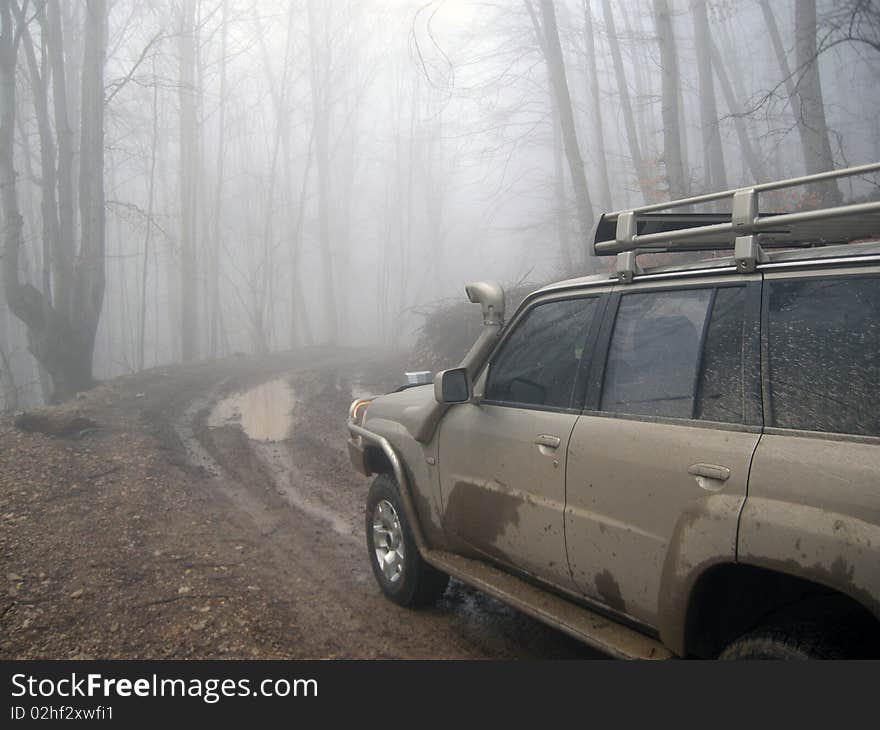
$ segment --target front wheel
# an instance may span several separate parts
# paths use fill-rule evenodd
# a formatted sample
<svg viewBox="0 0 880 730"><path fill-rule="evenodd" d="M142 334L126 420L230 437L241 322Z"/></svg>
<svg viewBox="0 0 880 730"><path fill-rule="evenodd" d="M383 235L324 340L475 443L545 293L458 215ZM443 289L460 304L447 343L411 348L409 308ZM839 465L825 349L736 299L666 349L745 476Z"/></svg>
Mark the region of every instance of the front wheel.
<svg viewBox="0 0 880 730"><path fill-rule="evenodd" d="M403 508L398 484L391 474L381 474L372 483L367 500L366 517L366 533L368 553L375 577L384 594L393 601L404 606L422 606L434 604L446 589L450 577L426 563L419 553Z"/></svg>

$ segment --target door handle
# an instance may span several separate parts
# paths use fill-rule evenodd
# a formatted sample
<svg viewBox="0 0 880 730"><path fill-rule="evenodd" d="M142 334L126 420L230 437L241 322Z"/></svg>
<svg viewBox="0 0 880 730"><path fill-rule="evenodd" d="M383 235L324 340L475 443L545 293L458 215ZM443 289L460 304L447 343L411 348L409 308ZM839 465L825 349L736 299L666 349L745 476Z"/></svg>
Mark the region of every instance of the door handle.
<svg viewBox="0 0 880 730"><path fill-rule="evenodd" d="M557 449L561 443L561 439L556 436L543 434L538 436L537 436L534 443L541 446L551 449Z"/></svg>
<svg viewBox="0 0 880 730"><path fill-rule="evenodd" d="M726 467L710 464L699 463L691 465L688 469L688 473L699 478L700 477L711 479L722 482L726 481L730 476L730 469Z"/></svg>

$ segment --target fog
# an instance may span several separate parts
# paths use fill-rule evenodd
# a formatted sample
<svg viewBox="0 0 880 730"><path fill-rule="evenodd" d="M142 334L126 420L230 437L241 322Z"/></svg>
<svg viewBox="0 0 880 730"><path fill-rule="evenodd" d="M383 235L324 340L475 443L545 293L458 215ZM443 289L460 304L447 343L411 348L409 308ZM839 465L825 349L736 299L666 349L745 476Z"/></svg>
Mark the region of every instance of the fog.
<svg viewBox="0 0 880 730"><path fill-rule="evenodd" d="M880 159L880 2L861 0L554 0L467 1L463 0L145 0L2 0L0 178L3 185L3 278L0 296L0 408L12 410L71 395L91 381L172 363L244 353L258 355L315 344L402 350L413 345L425 311L462 294L468 279L497 279L509 285L578 275L606 265L589 256L589 227L603 211ZM860 187L827 187L788 201L792 207L877 195L877 185L865 180Z"/></svg>

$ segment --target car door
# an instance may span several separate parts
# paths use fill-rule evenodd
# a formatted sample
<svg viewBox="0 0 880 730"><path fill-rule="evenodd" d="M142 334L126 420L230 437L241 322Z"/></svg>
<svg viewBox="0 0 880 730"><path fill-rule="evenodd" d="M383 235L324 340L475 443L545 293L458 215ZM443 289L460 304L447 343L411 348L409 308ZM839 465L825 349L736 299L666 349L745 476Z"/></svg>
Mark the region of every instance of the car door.
<svg viewBox="0 0 880 730"><path fill-rule="evenodd" d="M574 428L568 452L566 530L568 553L574 579L585 596L648 626L656 626L660 588L664 573L688 569L686 553L735 556L737 519L746 494L749 463L760 434L759 342L757 328L760 283L716 278L682 288L657 282L620 286L609 303L601 341L608 354L593 368L586 409ZM698 519L706 517L711 526L688 531Z"/></svg>
<svg viewBox="0 0 880 730"><path fill-rule="evenodd" d="M589 363L588 341L598 328L603 299L598 295L538 300L515 319L477 382L475 401L451 407L439 428L438 460L444 512L444 526L451 543L464 552L472 552L563 587L573 588L565 551L563 519L565 495L565 458L570 434L580 411L583 392L576 392L577 373Z"/></svg>

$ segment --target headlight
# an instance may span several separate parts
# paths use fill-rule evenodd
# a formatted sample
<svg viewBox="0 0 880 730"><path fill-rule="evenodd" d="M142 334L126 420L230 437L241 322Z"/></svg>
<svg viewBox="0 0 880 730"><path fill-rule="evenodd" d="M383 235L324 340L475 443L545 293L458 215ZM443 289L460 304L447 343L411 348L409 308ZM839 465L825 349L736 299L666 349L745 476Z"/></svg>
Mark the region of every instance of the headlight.
<svg viewBox="0 0 880 730"><path fill-rule="evenodd" d="M368 407L372 401L372 399L359 399L352 402L349 411L349 415L356 425L363 425L366 412Z"/></svg>

